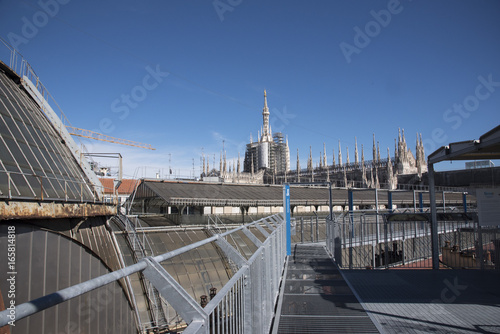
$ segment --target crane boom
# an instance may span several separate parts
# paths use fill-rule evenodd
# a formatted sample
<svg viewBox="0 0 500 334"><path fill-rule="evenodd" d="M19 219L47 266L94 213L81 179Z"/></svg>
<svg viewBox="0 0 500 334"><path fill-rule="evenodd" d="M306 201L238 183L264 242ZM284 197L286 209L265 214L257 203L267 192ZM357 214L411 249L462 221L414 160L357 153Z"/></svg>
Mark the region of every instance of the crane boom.
<svg viewBox="0 0 500 334"><path fill-rule="evenodd" d="M149 144L141 143L130 140L117 138L106 135L89 130L77 128L76 127L65 125L70 135L97 140L124 145L147 149L152 150L156 150Z"/></svg>

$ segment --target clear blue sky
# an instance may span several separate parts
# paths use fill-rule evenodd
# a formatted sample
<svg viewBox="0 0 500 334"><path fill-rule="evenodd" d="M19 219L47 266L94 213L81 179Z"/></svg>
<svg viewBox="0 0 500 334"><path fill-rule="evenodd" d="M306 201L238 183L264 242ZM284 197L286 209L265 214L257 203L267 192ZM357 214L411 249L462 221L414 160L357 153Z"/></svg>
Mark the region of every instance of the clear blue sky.
<svg viewBox="0 0 500 334"><path fill-rule="evenodd" d="M223 139L229 157L243 156L251 132L255 139L262 123L263 90L267 89L273 132L280 130L288 135L291 153L291 165L295 168L296 152L299 148L301 165L305 167L310 145L316 162L325 143L330 164L333 148L337 156L340 139L344 158L347 145L352 161L354 157L354 136L364 147L367 160L371 157L372 133L380 143L382 158L390 147L392 157L399 126L403 128L413 153L416 133L422 133L427 155L440 146L451 142L477 138L500 123L500 2L480 0L414 1L270 1L252 0L188 1L106 1L52 0L28 1L2 0L0 4L0 36L14 43L35 69L42 81L59 103L74 126L94 130L114 136L152 144L157 150L151 151L85 141L93 152L120 152L124 155L125 171L129 177L137 166L150 166L148 173L168 166L170 153L173 169L189 175L193 160L198 174L202 151L218 161Z"/></svg>

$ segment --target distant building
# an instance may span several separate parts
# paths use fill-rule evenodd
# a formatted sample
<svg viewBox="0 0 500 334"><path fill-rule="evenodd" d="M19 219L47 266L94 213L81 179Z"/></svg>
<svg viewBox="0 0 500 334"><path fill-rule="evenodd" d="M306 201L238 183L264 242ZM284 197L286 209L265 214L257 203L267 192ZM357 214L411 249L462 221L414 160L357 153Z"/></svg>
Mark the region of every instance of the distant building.
<svg viewBox="0 0 500 334"><path fill-rule="evenodd" d="M111 178L99 178L104 189L103 193L104 193L103 201L107 203L115 203L121 205L125 202L134 191L140 181L132 179L123 179L117 189L115 190L115 180ZM115 198L119 200L116 203Z"/></svg>
<svg viewBox="0 0 500 334"><path fill-rule="evenodd" d="M290 170L290 155L288 143L288 139L280 132L273 134L269 122L270 113L267 104L267 95L265 90L264 93L264 106L262 114L263 116L263 125L258 135L258 140L254 143L251 136L251 141L246 148L244 163L244 172L251 173L256 173L263 170L272 174L285 173Z"/></svg>

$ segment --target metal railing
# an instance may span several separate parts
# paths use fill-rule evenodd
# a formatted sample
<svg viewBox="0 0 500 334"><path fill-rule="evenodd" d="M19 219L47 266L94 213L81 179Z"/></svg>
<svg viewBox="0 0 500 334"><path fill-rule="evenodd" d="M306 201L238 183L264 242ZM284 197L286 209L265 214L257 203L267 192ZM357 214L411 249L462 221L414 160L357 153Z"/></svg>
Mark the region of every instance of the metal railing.
<svg viewBox="0 0 500 334"><path fill-rule="evenodd" d="M124 268L19 305L15 307L16 321L29 316L135 273L141 272L170 304L187 324L184 333L268 333L271 327L286 257L286 228L282 214L277 214L228 231L164 254L145 258L133 265ZM166 271L160 263L212 242L216 243L227 257L236 264L239 269L216 295L203 307ZM243 232L258 248L247 261L225 238L236 232ZM9 322L9 310L0 312L0 328ZM263 242L252 232L258 231L266 237Z"/></svg>
<svg viewBox="0 0 500 334"><path fill-rule="evenodd" d="M431 228L430 222L426 220L404 221L388 221L387 218L390 213L360 212L351 213L347 212L336 216L333 220L327 219L327 248L341 268L350 269L396 268L432 268L432 251ZM499 263L495 263L496 255L499 251L495 245L495 241L500 237L499 229L484 229L479 226L474 214L468 213L463 220L446 220L438 221L438 249L440 266L444 268L479 268L486 269L498 267ZM403 215L412 214L406 211ZM421 215L429 215L427 212Z"/></svg>
<svg viewBox="0 0 500 334"><path fill-rule="evenodd" d="M0 179L4 174L7 180L6 194L0 188L0 198L15 199L36 199L50 201L81 202L100 202L93 196L92 200L85 200L83 198L93 194L93 189L98 189L103 192L105 188L101 185L97 185L95 186L83 180L71 179L66 179L58 177L53 177L45 175L38 175L31 173L8 171L0 170ZM17 185L13 179L18 176L23 179L25 186L29 188L33 197L26 196L22 196L21 192L19 189L20 185ZM51 197L48 193L48 189L47 184L44 188L44 180L46 180L51 188L51 192L56 193L58 192L57 187L58 185L64 192L64 197ZM70 185L77 186L76 192L75 194L75 189L71 189ZM32 187L33 183L37 185L37 187Z"/></svg>
<svg viewBox="0 0 500 334"><path fill-rule="evenodd" d="M126 236L133 255L137 262L153 254L152 247L144 231L138 232L137 229L142 227L140 221L137 216L132 216L118 215L119 220L123 223L126 232ZM140 326L143 332L150 332L167 325L167 321L162 307L162 303L167 304L159 295L157 289L153 286L149 280L142 279L142 281L146 299L149 305L149 311L152 321L147 323L142 322Z"/></svg>

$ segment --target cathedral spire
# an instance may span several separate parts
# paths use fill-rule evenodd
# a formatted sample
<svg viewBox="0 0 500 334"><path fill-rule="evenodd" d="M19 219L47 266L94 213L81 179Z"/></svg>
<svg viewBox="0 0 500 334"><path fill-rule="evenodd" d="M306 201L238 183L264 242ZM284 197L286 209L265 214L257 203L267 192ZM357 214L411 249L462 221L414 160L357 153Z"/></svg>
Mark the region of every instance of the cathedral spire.
<svg viewBox="0 0 500 334"><path fill-rule="evenodd" d="M265 89L264 92L264 106L262 114L263 116L263 124L261 141L264 142L268 142L272 140L270 132L269 119L269 109L267 105L267 94Z"/></svg>
<svg viewBox="0 0 500 334"><path fill-rule="evenodd" d="M361 148L361 152L362 150L361 155L361 161L363 168L365 164L364 152L364 148L362 143Z"/></svg>
<svg viewBox="0 0 500 334"><path fill-rule="evenodd" d="M307 167L308 171L312 171L313 169L312 152L312 148L310 145L310 151L308 160L307 165Z"/></svg>
<svg viewBox="0 0 500 334"><path fill-rule="evenodd" d="M395 144L394 153L395 161L399 160L398 159L398 148L397 141L398 140L394 139Z"/></svg>
<svg viewBox="0 0 500 334"><path fill-rule="evenodd" d="M376 150L375 135L373 132L373 163L374 163L378 160L376 159L377 157Z"/></svg>
<svg viewBox="0 0 500 334"><path fill-rule="evenodd" d="M221 149L220 156L220 162L219 171L221 176L222 176L223 170L223 162L222 155L222 151Z"/></svg>
<svg viewBox="0 0 500 334"><path fill-rule="evenodd" d="M377 162L380 162L381 159L380 152L379 142L377 140Z"/></svg>
<svg viewBox="0 0 500 334"><path fill-rule="evenodd" d="M387 161L388 159L387 168L387 178L388 188L392 190L393 188L394 190L396 185L395 182L396 182L394 177L391 159L390 156L390 150L388 146L387 151Z"/></svg>
<svg viewBox="0 0 500 334"><path fill-rule="evenodd" d="M349 153L348 146L346 146L346 165L349 165L350 164Z"/></svg>
<svg viewBox="0 0 500 334"><path fill-rule="evenodd" d="M224 149L224 157L223 166L224 174L228 173L227 172L227 168L228 166L226 156L226 152Z"/></svg>
<svg viewBox="0 0 500 334"><path fill-rule="evenodd" d="M237 168L237 172L239 175L241 171L240 168L240 154L238 151L238 155Z"/></svg>
<svg viewBox="0 0 500 334"><path fill-rule="evenodd" d="M324 142L323 145L323 167L325 167L326 169L327 165L327 161L326 150L326 146Z"/></svg>
<svg viewBox="0 0 500 334"><path fill-rule="evenodd" d="M297 182L300 182L300 169L299 154L299 150L297 147L297 164L296 168L297 172Z"/></svg>
<svg viewBox="0 0 500 334"><path fill-rule="evenodd" d="M359 162L358 157L358 152L357 139L355 136L355 166L358 166Z"/></svg>
<svg viewBox="0 0 500 334"><path fill-rule="evenodd" d="M205 157L203 153L202 153L203 169L203 175L206 175L206 166ZM418 137L417 138L418 140Z"/></svg>
<svg viewBox="0 0 500 334"><path fill-rule="evenodd" d="M339 167L342 167L342 157L341 148L340 139L339 141L339 154L338 152L339 164L338 162Z"/></svg>

